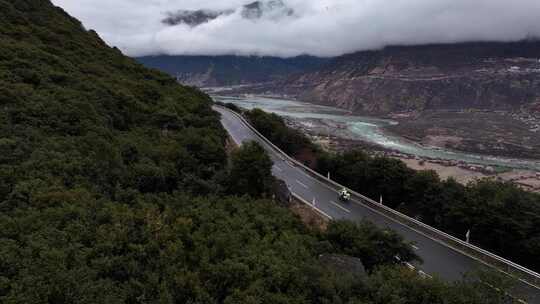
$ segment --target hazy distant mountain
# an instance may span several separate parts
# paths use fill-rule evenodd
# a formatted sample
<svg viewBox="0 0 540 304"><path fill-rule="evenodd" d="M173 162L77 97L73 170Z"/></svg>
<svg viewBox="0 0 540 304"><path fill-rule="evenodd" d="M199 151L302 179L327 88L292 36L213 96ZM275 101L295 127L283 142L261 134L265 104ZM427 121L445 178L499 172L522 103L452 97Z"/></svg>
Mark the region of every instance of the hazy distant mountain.
<svg viewBox="0 0 540 304"><path fill-rule="evenodd" d="M540 42L534 41L511 43L469 43L388 47L381 50L359 52L335 58L318 70L294 76L269 88L265 89L296 96L300 99L313 102L339 106L359 113L383 114L393 112L416 110L477 108L486 109L507 109L540 102Z"/></svg>
<svg viewBox="0 0 540 304"><path fill-rule="evenodd" d="M246 93L284 95L308 102L340 107L361 115L393 117L400 124L389 128L391 132L428 146L434 146L472 153L517 158L540 159L540 42L525 41L513 43L469 43L388 47L381 50L359 52L332 59L320 68L270 83L243 87L227 92L231 94Z"/></svg>
<svg viewBox="0 0 540 304"><path fill-rule="evenodd" d="M197 10L193 11L187 10L179 10L181 11L167 13L167 17L161 21L164 23L172 26L181 24L185 24L194 27L206 23L219 17L223 15L228 15L234 12L234 10L225 10L221 11L209 10Z"/></svg>
<svg viewBox="0 0 540 304"><path fill-rule="evenodd" d="M208 86L221 86L259 83L282 80L296 73L304 73L316 70L328 61L328 59L319 58L308 56L302 56L286 59L274 57L240 56L152 56L137 58L138 61L149 67L156 68L177 77L179 81L185 84L203 87Z"/></svg>
<svg viewBox="0 0 540 304"><path fill-rule="evenodd" d="M256 1L252 3L248 4L244 6L241 13L244 18L249 19L259 19L265 16L267 16L273 19L277 19L294 15L294 10L286 6L282 0L271 0L269 1Z"/></svg>
<svg viewBox="0 0 540 304"><path fill-rule="evenodd" d="M294 15L294 10L290 8L281 0L269 0L267 1L256 1L239 7L222 10L201 9L199 10L181 10L174 12L167 12L166 17L161 22L167 25L174 26L182 24L188 25L194 27L204 24L223 16L227 16L239 11L243 19L256 20L266 18L273 20L278 20L286 17L290 17Z"/></svg>

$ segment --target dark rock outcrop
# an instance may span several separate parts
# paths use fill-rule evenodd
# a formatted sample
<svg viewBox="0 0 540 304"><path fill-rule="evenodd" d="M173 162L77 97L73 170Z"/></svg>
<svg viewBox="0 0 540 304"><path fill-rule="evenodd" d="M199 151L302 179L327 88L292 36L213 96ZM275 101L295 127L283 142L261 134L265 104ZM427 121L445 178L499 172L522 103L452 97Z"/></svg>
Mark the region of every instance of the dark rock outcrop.
<svg viewBox="0 0 540 304"><path fill-rule="evenodd" d="M319 256L319 260L321 264L329 268L335 272L345 274L350 274L355 276L361 279L367 278L367 274L364 266L361 260L357 258L345 255L335 254L323 254Z"/></svg>
<svg viewBox="0 0 540 304"><path fill-rule="evenodd" d="M242 18L256 21L262 18L267 18L273 20L277 20L288 17L294 16L294 10L286 5L282 0L270 0L268 1L256 1L240 7L223 10L202 9L198 10L181 10L174 12L170 12L166 13L167 17L162 20L162 23L170 26L174 26L183 24L194 27L204 24L223 16L228 16L239 10Z"/></svg>
<svg viewBox="0 0 540 304"><path fill-rule="evenodd" d="M272 188L273 198L282 205L286 207L290 205L292 201L292 195L287 185L283 180L277 179L273 182Z"/></svg>
<svg viewBox="0 0 540 304"><path fill-rule="evenodd" d="M286 4L281 0L271 0L269 1L256 1L249 4L243 6L241 14L243 18L254 20L256 20L266 16L268 16L273 19L280 19L284 17L289 17L294 15L294 10L286 6Z"/></svg>
<svg viewBox="0 0 540 304"><path fill-rule="evenodd" d="M212 10L196 10L192 11L188 10L179 10L181 11L167 13L167 17L161 21L167 25L173 26L181 24L185 24L190 26L195 27L213 20L223 15L227 15L231 14L235 11L233 10L216 11Z"/></svg>

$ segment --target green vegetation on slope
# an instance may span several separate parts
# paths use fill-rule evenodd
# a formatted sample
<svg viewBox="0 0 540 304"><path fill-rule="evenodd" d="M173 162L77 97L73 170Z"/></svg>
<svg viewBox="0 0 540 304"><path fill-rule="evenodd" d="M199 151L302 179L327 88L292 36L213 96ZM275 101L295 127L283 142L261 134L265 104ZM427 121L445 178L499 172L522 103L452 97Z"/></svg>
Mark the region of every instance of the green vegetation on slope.
<svg viewBox="0 0 540 304"><path fill-rule="evenodd" d="M267 113L259 109L252 109L254 110L244 112L244 114L249 121L258 131L283 150L287 154L296 156L304 150L313 151L317 148L301 131L292 129L287 127L283 119L279 116L273 113Z"/></svg>
<svg viewBox="0 0 540 304"><path fill-rule="evenodd" d="M500 295L485 292L477 283L451 285L435 280L425 280L404 268L394 266L396 253L412 261L417 257L395 232L382 232L368 223L331 223L327 232L310 231L292 214L271 201L245 197L225 197L222 192L244 174L234 175L235 163L229 174L224 149L225 134L207 96L195 90L178 86L170 77L143 68L102 42L95 33L84 30L81 24L44 0L0 1L0 303L365 303L501 303ZM350 254L364 260L371 274L365 280L338 272L318 261L322 253ZM262 165L258 173L267 176L267 164L257 147L249 147L237 153Z"/></svg>
<svg viewBox="0 0 540 304"><path fill-rule="evenodd" d="M273 179L272 172L272 161L262 146L255 142L249 142L243 144L240 148L233 152L231 159L231 167L228 182L229 193L243 195L250 195L254 197L270 193Z"/></svg>
<svg viewBox="0 0 540 304"><path fill-rule="evenodd" d="M328 153L318 149L299 131L290 129L279 116L256 109L243 113L257 129L282 149L295 157L299 151L307 149L314 152L316 156L316 170L325 176L329 172L334 180L377 201L382 194L384 204L408 215L419 219L426 223L463 239L468 230L471 230L471 239L472 243L534 270L540 270L540 209L540 195L524 191L512 184L486 179L464 186L451 179L442 182L435 171L415 171L407 167L402 161L385 157L373 157L362 151L352 151L341 154Z"/></svg>
<svg viewBox="0 0 540 304"><path fill-rule="evenodd" d="M55 9L45 1L1 1L2 17L0 21L0 100L1 107L0 178L2 185L14 185L0 188L0 197L16 204L31 204L36 192L43 188L54 187L60 192L84 186L109 197L121 196L126 189L133 189L141 192L170 191L185 187L205 188L205 179L224 166L223 133L217 115L209 107L210 99L198 91L182 88L166 75L146 69L116 50L110 50L93 32L87 33L78 21L67 17L61 10Z"/></svg>

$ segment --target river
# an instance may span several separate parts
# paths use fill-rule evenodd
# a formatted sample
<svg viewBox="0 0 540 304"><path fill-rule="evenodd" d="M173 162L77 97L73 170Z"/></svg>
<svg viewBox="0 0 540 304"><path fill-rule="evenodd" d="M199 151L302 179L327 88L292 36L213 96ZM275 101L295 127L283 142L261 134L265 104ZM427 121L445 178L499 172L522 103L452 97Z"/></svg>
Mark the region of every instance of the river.
<svg viewBox="0 0 540 304"><path fill-rule="evenodd" d="M235 97L213 96L214 100L231 103L246 109L258 108L297 120L301 123L308 125L316 121L323 121L329 132L333 135L355 140L359 140L404 153L421 157L463 161L468 163L502 167L540 171L540 161L513 159L472 154L433 147L426 147L399 137L388 134L383 131L384 127L390 124L398 124L395 121L375 118L351 115L347 111L337 108L317 105L296 101L282 99L258 97ZM344 126L346 130L329 127L334 125Z"/></svg>

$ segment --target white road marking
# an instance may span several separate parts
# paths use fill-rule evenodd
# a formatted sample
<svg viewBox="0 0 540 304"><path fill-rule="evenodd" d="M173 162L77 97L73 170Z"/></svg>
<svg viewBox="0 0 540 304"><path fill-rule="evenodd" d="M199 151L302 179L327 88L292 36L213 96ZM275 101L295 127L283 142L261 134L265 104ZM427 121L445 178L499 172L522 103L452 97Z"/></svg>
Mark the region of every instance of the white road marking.
<svg viewBox="0 0 540 304"><path fill-rule="evenodd" d="M309 187L298 180L296 180L297 183L303 187L307 189L309 188Z"/></svg>
<svg viewBox="0 0 540 304"><path fill-rule="evenodd" d="M407 262L405 264L409 269L414 270L415 270L415 267L411 264Z"/></svg>
<svg viewBox="0 0 540 304"><path fill-rule="evenodd" d="M419 247L415 246L416 245L411 245L411 247L415 250L419 250Z"/></svg>
<svg viewBox="0 0 540 304"><path fill-rule="evenodd" d="M421 270L418 271L418 272L421 276L425 278L430 278L431 280L432 276L428 274Z"/></svg>
<svg viewBox="0 0 540 304"><path fill-rule="evenodd" d="M351 213L351 211L345 208L337 203L333 201L330 201L330 203L342 210L348 213Z"/></svg>
<svg viewBox="0 0 540 304"><path fill-rule="evenodd" d="M280 166L275 165L274 167L277 171L281 172L284 170L279 167Z"/></svg>
<svg viewBox="0 0 540 304"><path fill-rule="evenodd" d="M297 194L293 192L291 192L291 194L305 204L309 206L327 218L331 220L333 220L333 217L329 215L320 209L311 204L307 201L301 197Z"/></svg>

